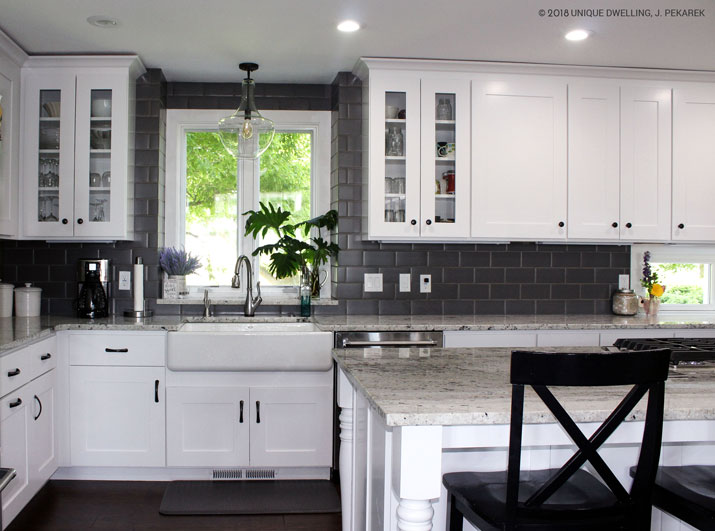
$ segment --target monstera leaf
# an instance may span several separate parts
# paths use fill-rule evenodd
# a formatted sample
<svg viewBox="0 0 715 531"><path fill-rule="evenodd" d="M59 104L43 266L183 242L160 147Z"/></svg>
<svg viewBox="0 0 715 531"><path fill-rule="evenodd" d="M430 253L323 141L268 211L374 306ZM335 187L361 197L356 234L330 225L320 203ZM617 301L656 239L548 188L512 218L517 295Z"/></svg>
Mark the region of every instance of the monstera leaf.
<svg viewBox="0 0 715 531"><path fill-rule="evenodd" d="M251 234L255 239L260 232L261 237L265 237L267 233L271 230L281 237L285 234L294 235L295 230L293 225L285 223L291 217L291 212L282 210L280 206L276 208L271 202L267 206L261 201L259 211L249 210L243 214L249 216L246 221L245 228L245 234Z"/></svg>

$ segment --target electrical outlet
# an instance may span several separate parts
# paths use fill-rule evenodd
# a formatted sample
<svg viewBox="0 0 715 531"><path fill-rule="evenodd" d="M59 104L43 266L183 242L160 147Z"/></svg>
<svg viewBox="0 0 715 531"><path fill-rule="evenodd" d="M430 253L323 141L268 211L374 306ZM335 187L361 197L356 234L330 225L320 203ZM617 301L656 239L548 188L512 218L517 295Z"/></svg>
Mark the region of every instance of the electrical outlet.
<svg viewBox="0 0 715 531"><path fill-rule="evenodd" d="M365 273L364 276L364 292L383 292L383 277L382 273L370 274Z"/></svg>
<svg viewBox="0 0 715 531"><path fill-rule="evenodd" d="M623 289L625 290L630 289L630 275L627 274L623 274L618 276L618 281L619 289Z"/></svg>
<svg viewBox="0 0 715 531"><path fill-rule="evenodd" d="M399 274L399 292L411 292L411 276L408 272L407 274Z"/></svg>
<svg viewBox="0 0 715 531"><path fill-rule="evenodd" d="M131 290L131 271L119 271L119 283L118 290Z"/></svg>
<svg viewBox="0 0 715 531"><path fill-rule="evenodd" d="M420 275L420 293L431 293L431 275Z"/></svg>

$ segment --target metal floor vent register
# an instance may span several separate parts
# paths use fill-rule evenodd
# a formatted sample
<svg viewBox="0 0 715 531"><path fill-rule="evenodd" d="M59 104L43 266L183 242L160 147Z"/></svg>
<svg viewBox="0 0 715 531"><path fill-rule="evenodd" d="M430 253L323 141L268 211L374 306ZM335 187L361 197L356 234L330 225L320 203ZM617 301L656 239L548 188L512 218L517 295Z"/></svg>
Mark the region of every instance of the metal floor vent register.
<svg viewBox="0 0 715 531"><path fill-rule="evenodd" d="M246 480L232 481L172 481L166 489L158 512L165 515L227 515L262 514L338 513L341 511L340 498L336 484L328 480L275 480L268 479L257 481ZM273 470L247 469L231 469L227 470L215 470L213 474L273 472Z"/></svg>
<svg viewBox="0 0 715 531"><path fill-rule="evenodd" d="M212 472L212 480L231 480L247 478L248 479L276 479L278 476L276 469L214 469Z"/></svg>

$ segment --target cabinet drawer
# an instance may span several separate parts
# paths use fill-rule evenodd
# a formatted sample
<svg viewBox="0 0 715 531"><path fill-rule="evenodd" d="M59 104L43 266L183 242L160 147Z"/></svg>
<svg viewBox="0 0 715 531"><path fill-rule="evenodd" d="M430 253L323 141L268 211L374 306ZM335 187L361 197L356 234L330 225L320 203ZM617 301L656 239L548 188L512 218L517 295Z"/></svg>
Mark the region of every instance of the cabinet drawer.
<svg viewBox="0 0 715 531"><path fill-rule="evenodd" d="M99 333L81 333L71 334L69 338L69 354L70 365L142 366L164 366L165 362L166 336L165 332L139 332L135 333L127 332L103 332Z"/></svg>
<svg viewBox="0 0 715 531"><path fill-rule="evenodd" d="M0 358L0 396L4 396L40 375L56 366L55 337L53 336L20 349Z"/></svg>

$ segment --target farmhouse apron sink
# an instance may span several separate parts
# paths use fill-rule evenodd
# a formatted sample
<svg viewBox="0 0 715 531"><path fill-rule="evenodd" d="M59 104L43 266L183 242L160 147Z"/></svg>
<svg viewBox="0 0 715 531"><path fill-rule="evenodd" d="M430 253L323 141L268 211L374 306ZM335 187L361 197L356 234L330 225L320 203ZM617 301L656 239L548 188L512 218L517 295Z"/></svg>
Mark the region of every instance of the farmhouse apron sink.
<svg viewBox="0 0 715 531"><path fill-rule="evenodd" d="M183 324L177 332L168 332L168 344L167 367L175 371L326 371L332 367L331 351L332 345L332 333L321 331L312 323L296 322L192 322Z"/></svg>

